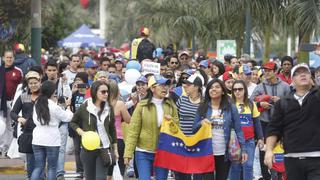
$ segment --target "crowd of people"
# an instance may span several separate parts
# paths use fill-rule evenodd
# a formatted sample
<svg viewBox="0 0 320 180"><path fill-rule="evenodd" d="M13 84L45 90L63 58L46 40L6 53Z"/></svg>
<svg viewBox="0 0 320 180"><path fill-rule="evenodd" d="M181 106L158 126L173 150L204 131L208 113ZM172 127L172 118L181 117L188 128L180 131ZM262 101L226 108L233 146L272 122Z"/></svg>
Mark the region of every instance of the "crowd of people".
<svg viewBox="0 0 320 180"><path fill-rule="evenodd" d="M125 58L121 52L114 53L111 47L95 52L83 50L73 54L62 53L58 56L45 59L40 65L36 65L31 58L26 57L24 61L16 61L23 49L5 50L0 68L1 126L0 148L2 155L6 155L13 138L18 139L19 152L25 154L27 178L32 180L45 179L64 179L64 168L68 135L73 139L76 172L87 180L112 179L114 164L110 162L114 157L123 177L127 169L134 169L135 177L144 180L150 180L152 176L160 180L164 180L171 176L178 180L200 179L233 180L252 180L256 146L259 150L261 173L261 179L319 179L319 173L320 142L317 118L320 112L316 110L320 101L320 92L318 88L320 73L320 68L313 69L304 64L297 64L290 55L269 61L259 66L256 61L244 54L240 57L225 55L223 61L201 55L195 56L188 50L176 50L171 46L159 53L148 37L150 31L146 28L141 28L141 36L133 41L129 58ZM171 120L178 125L185 136L193 136L203 124L211 124L212 142L215 171L200 174L177 172L161 167L153 167L161 125L165 120ZM139 68L141 75L132 85L126 81L127 64L133 60L141 64L145 62L155 62L160 64L159 74L147 72ZM88 131L97 133L100 140L99 147L92 150L87 148L82 141ZM241 153L238 158L230 153L230 141L235 138ZM273 152L277 144L283 151L279 154ZM129 87L131 92L123 91Z"/></svg>

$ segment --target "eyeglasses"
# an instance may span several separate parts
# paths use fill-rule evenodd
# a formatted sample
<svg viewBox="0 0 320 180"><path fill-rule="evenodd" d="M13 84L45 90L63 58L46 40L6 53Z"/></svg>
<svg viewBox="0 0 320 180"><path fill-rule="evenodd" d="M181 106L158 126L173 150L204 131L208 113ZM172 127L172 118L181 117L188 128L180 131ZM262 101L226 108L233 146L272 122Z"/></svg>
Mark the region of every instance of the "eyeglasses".
<svg viewBox="0 0 320 180"><path fill-rule="evenodd" d="M233 88L234 93L235 92L239 91L240 92L244 90L244 88Z"/></svg>
<svg viewBox="0 0 320 180"><path fill-rule="evenodd" d="M172 64L179 64L179 62L169 62Z"/></svg>
<svg viewBox="0 0 320 180"><path fill-rule="evenodd" d="M101 90L100 93L104 95L109 92L107 91L109 90Z"/></svg>

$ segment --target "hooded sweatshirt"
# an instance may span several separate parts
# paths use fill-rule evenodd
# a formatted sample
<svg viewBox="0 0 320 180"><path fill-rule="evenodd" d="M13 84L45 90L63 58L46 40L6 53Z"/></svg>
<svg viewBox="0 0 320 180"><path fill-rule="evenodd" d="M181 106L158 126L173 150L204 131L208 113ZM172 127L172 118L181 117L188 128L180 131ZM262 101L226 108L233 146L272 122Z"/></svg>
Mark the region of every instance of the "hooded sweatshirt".
<svg viewBox="0 0 320 180"><path fill-rule="evenodd" d="M28 72L29 68L36 65L35 61L28 56L28 55L24 53L20 53L15 55L14 65L22 70L24 76L27 72Z"/></svg>
<svg viewBox="0 0 320 180"><path fill-rule="evenodd" d="M265 80L256 87L250 98L253 101L257 96L267 94L267 95L280 97L280 98L289 94L290 92L290 86L285 82L281 80L277 76L277 80L276 83L272 84L269 82ZM271 116L273 113L274 109L273 105L272 108L268 110L266 110L260 114L260 118L259 119L264 122L270 122ZM265 92L263 85L264 84L265 84L266 90L268 92ZM270 104L275 104L273 103L272 103Z"/></svg>

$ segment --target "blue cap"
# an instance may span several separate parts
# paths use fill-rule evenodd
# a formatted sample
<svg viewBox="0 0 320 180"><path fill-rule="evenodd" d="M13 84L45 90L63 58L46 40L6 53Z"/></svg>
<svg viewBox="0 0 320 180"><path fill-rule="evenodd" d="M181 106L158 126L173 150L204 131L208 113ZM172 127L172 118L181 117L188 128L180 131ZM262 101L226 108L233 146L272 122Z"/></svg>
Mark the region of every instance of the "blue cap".
<svg viewBox="0 0 320 180"><path fill-rule="evenodd" d="M91 59L89 59L85 64L85 69L86 69L94 67L98 67L97 63Z"/></svg>
<svg viewBox="0 0 320 180"><path fill-rule="evenodd" d="M209 60L202 60L199 64L199 66L204 66L202 67L208 68L209 66Z"/></svg>
<svg viewBox="0 0 320 180"><path fill-rule="evenodd" d="M110 73L108 77L109 80L113 80L117 82L118 83L122 82L121 81L121 79L119 75Z"/></svg>
<svg viewBox="0 0 320 180"><path fill-rule="evenodd" d="M153 75L155 76L151 76L149 79L148 84L148 88L149 88L156 84L161 85L170 85L170 81L171 82L169 79L162 77L164 76L158 75Z"/></svg>
<svg viewBox="0 0 320 180"><path fill-rule="evenodd" d="M142 82L147 84L147 78L144 76L140 76L142 77L138 78L138 81L137 79L136 84L139 82Z"/></svg>
<svg viewBox="0 0 320 180"><path fill-rule="evenodd" d="M242 73L246 75L251 75L252 74L252 70L251 69L247 64L244 64L240 67L239 72L240 73Z"/></svg>
<svg viewBox="0 0 320 180"><path fill-rule="evenodd" d="M193 69L186 69L180 74L186 74L190 76L193 74L194 74L195 70Z"/></svg>

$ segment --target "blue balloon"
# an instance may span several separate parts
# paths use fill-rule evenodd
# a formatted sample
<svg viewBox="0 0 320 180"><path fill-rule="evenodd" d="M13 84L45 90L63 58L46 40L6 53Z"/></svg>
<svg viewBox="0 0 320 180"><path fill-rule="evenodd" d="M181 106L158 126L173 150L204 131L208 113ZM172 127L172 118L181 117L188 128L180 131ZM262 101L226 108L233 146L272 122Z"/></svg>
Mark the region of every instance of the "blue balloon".
<svg viewBox="0 0 320 180"><path fill-rule="evenodd" d="M141 66L139 62L134 60L129 61L126 65L126 69L135 69L139 71L141 70Z"/></svg>

